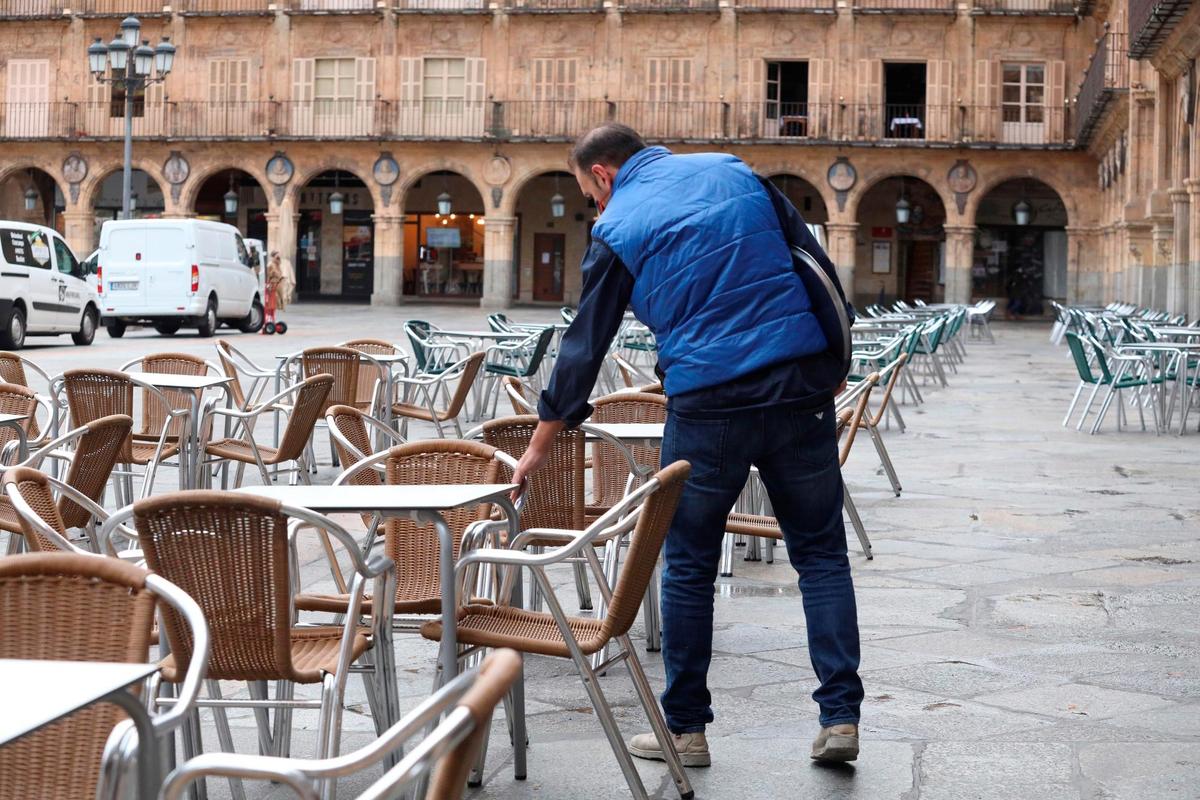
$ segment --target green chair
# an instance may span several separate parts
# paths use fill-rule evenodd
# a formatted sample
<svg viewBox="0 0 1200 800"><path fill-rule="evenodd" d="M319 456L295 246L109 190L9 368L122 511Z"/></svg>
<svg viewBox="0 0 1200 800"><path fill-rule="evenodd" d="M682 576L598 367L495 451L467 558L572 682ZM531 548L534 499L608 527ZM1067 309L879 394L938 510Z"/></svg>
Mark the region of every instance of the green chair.
<svg viewBox="0 0 1200 800"><path fill-rule="evenodd" d="M515 344L502 343L494 345L487 350L488 359L484 366L485 378L488 382L485 386L481 414L486 413L488 396L492 398L491 414L495 415L503 379L508 376L527 381L533 384L535 391L540 391L539 371L555 336L555 328L551 325ZM492 356L497 356L499 360L493 360Z"/></svg>

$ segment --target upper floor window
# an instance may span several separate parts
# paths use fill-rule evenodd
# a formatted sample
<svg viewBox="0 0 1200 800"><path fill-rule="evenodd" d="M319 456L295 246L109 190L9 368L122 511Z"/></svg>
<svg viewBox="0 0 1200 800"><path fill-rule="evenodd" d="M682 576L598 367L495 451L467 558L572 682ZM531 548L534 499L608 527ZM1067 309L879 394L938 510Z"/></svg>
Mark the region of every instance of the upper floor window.
<svg viewBox="0 0 1200 800"><path fill-rule="evenodd" d="M539 101L565 101L574 100L576 95L576 82L578 59L572 58L537 58L532 60L532 77L533 99Z"/></svg>
<svg viewBox="0 0 1200 800"><path fill-rule="evenodd" d="M1003 63L1002 68L1002 117L1005 124L1040 124L1044 122L1045 99L1045 68L1043 64Z"/></svg>
<svg viewBox="0 0 1200 800"><path fill-rule="evenodd" d="M356 98L356 58L335 58L333 59L315 59L314 70L313 96L316 114L334 114L349 107Z"/></svg>
<svg viewBox="0 0 1200 800"><path fill-rule="evenodd" d="M647 58L647 78L648 100L655 102L688 102L694 98L693 59L685 57L670 57L668 58Z"/></svg>

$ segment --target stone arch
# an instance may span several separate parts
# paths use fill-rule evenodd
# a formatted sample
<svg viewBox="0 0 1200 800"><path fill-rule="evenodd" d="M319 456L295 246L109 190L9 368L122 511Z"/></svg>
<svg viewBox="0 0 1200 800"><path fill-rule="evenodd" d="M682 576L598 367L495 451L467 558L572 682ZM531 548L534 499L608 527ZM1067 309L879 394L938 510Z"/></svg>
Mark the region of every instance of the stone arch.
<svg viewBox="0 0 1200 800"><path fill-rule="evenodd" d="M1078 209L1071 192L1065 191L1058 176L1050 174L1035 176L1027 171L1023 173L1017 172L996 172L981 179L971 193L964 208L963 218L974 226L983 199L994 189L1007 182L1017 180L1026 180L1038 182L1055 192L1066 210L1068 227L1078 224Z"/></svg>
<svg viewBox="0 0 1200 800"><path fill-rule="evenodd" d="M456 173L469 182L475 189L483 200L486 214L489 211L498 214L504 213L505 201L502 201L501 208L492 208L491 197L491 186L479 180L475 170L471 169L465 162L454 158L441 158L437 160L422 162L419 167L405 170L405 164L400 164L405 176L395 184L393 198L401 203L415 184L430 174L441 171L446 171ZM507 196L510 192L511 178L509 184L503 187Z"/></svg>
<svg viewBox="0 0 1200 800"><path fill-rule="evenodd" d="M836 202L834 198L827 196L821 185L804 174L802 170L795 170L787 168L778 169L760 173L778 187L780 178L794 179L810 186L823 205L824 218L821 223L828 222L832 214L832 209L836 208ZM800 208L799 210L804 216L804 209ZM806 217L806 222L813 222Z"/></svg>
<svg viewBox="0 0 1200 800"><path fill-rule="evenodd" d="M548 161L540 161L535 164L527 167L514 177L510 179L505 187L505 197L498 212L508 216L514 215L517 202L520 195L527 187L530 182L543 175L559 172L570 175L571 171L565 161L560 162L556 165ZM578 185L572 175L569 186L573 190L578 192Z"/></svg>
<svg viewBox="0 0 1200 800"><path fill-rule="evenodd" d="M340 171L350 173L363 182L371 196L374 209L379 210L385 207L379 185L374 181L370 167L364 167L357 162L349 159L333 158L321 162L316 166L303 170L296 166L296 172L287 186L284 202L290 203L293 208L297 207L300 193L308 183L325 172ZM259 182L266 189L272 185L264 179Z"/></svg>
<svg viewBox="0 0 1200 800"><path fill-rule="evenodd" d="M947 216L947 224L951 224L950 219L951 209L958 211L953 196L941 182L915 174L912 170L888 169L861 176L854 188L849 192L845 206L845 211L838 215L846 220L857 220L861 199L877 185L890 178L903 178L921 181L930 187L939 197Z"/></svg>
<svg viewBox="0 0 1200 800"><path fill-rule="evenodd" d="M199 191L209 179L222 172L232 170L244 172L256 180L266 195L269 209L274 210L277 205L274 201L274 196L270 189L272 185L266 178L265 170L243 164L222 161L190 174L183 188L179 205L190 212L194 208Z"/></svg>
<svg viewBox="0 0 1200 800"><path fill-rule="evenodd" d="M107 178L122 171L122 163L109 163L105 168L91 172L81 187L79 207L88 211L92 210L101 186ZM161 170L161 165L148 160L135 158L131 163L132 169L142 171L155 181L164 194L164 199L169 198L170 194L169 189L170 185L163 176Z"/></svg>
<svg viewBox="0 0 1200 800"><path fill-rule="evenodd" d="M57 170L30 160L23 160L15 163L0 167L0 184L26 170L34 169L39 171L51 178L59 192L63 195L69 209L70 205L70 195L68 185L64 183Z"/></svg>

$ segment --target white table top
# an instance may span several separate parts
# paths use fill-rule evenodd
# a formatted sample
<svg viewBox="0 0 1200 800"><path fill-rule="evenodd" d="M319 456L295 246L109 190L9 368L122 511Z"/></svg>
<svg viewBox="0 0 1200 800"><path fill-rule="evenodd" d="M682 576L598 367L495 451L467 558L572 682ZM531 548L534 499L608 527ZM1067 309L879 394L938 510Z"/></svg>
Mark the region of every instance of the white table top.
<svg viewBox="0 0 1200 800"><path fill-rule="evenodd" d="M527 331L507 332L501 332L486 330L469 331L467 330L439 330L430 332L432 336L442 336L475 339L522 339L530 337L532 333Z"/></svg>
<svg viewBox="0 0 1200 800"><path fill-rule="evenodd" d="M1188 337L1195 336L1200 337L1200 328L1195 328L1175 326L1152 326L1155 333L1159 335L1170 336L1183 336Z"/></svg>
<svg viewBox="0 0 1200 800"><path fill-rule="evenodd" d="M397 352L392 354L360 353L364 357L362 360L369 358L381 363L390 364L407 361L410 357L406 352ZM289 353L277 354L273 357L278 361L284 361L294 359L300 359L303 354L302 350Z"/></svg>
<svg viewBox="0 0 1200 800"><path fill-rule="evenodd" d="M157 666L150 664L73 661L49 661L0 659L0 709L0 746L7 743L86 706L113 692L137 683L157 670Z"/></svg>
<svg viewBox="0 0 1200 800"><path fill-rule="evenodd" d="M0 425L7 425L20 424L25 422L29 419L27 416L16 414L6 414L0 413Z"/></svg>
<svg viewBox="0 0 1200 800"><path fill-rule="evenodd" d="M323 513L376 511L438 511L487 502L510 493L517 488L517 484L454 484L450 485L316 486L258 486L242 487L236 491L281 501L285 504L304 508Z"/></svg>
<svg viewBox="0 0 1200 800"><path fill-rule="evenodd" d="M200 376L192 375L179 375L163 373L143 372L133 372L128 374L137 381L159 388L182 389L190 389L195 390L211 388L228 384L233 380L229 377L209 374Z"/></svg>
<svg viewBox="0 0 1200 800"><path fill-rule="evenodd" d="M665 425L661 423L597 423L587 422L588 426L608 434L614 438L626 442L656 442L662 440Z"/></svg>

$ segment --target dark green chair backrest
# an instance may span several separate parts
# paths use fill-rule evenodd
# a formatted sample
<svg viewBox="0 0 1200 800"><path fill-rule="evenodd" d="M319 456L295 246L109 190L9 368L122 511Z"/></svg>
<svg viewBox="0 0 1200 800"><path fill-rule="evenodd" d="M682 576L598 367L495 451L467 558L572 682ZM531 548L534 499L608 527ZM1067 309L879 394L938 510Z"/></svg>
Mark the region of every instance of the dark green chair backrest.
<svg viewBox="0 0 1200 800"><path fill-rule="evenodd" d="M1067 331L1066 336L1067 343L1081 381L1086 383L1093 384L1097 383L1097 379L1093 373L1080 336L1072 331Z"/></svg>

